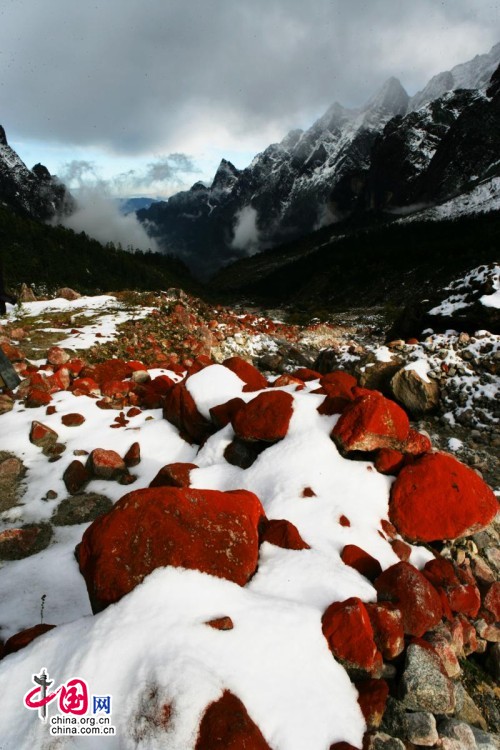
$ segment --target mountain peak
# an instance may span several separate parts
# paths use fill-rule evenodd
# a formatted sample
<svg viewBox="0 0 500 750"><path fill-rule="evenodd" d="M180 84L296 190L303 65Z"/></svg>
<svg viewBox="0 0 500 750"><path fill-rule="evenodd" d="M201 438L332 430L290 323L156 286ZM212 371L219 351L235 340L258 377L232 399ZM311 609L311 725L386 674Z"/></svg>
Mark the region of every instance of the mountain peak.
<svg viewBox="0 0 500 750"><path fill-rule="evenodd" d="M397 77L389 77L376 94L369 100L364 109L366 110L383 109L389 111L392 115L405 114L408 106L409 96Z"/></svg>
<svg viewBox="0 0 500 750"><path fill-rule="evenodd" d="M8 145L4 128L0 125L0 145L6 146Z"/></svg>
<svg viewBox="0 0 500 750"><path fill-rule="evenodd" d="M223 189L231 187L239 176L240 172L229 160L223 158L220 163L214 178L211 189L217 189L215 188Z"/></svg>

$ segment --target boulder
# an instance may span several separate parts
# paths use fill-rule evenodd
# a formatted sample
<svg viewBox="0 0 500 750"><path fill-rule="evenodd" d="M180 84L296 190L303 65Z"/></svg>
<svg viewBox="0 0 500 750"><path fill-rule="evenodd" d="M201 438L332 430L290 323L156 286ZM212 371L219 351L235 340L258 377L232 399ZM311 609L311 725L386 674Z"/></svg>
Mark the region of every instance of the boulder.
<svg viewBox="0 0 500 750"><path fill-rule="evenodd" d="M64 472L63 479L66 488L70 494L76 494L90 481L91 475L83 463L75 459L68 466Z"/></svg>
<svg viewBox="0 0 500 750"><path fill-rule="evenodd" d="M255 572L258 560L258 524L265 514L260 501L253 493L243 490L228 492L182 488L160 487L138 490L125 495L108 514L99 518L85 531L79 550L80 569L86 581L93 610L100 611L129 592L156 568L169 565L194 569L244 585Z"/></svg>
<svg viewBox="0 0 500 750"><path fill-rule="evenodd" d="M55 294L56 298L60 298L65 299L69 301L73 301L80 298L81 294L71 288L67 287L62 287L57 290Z"/></svg>
<svg viewBox="0 0 500 750"><path fill-rule="evenodd" d="M84 523L89 523L110 510L113 506L112 500L102 495L94 493L85 493L63 499L56 508L51 518L51 524L58 526L74 525Z"/></svg>
<svg viewBox="0 0 500 750"><path fill-rule="evenodd" d="M402 613L404 633L409 635L420 636L440 622L442 614L442 606L438 592L421 573L409 563L401 561L385 570L376 580L374 584L378 595L378 601L388 601L397 605Z"/></svg>
<svg viewBox="0 0 500 750"><path fill-rule="evenodd" d="M30 434L29 438L31 443L45 450L49 449L57 443L58 435L56 431L40 422L35 420L31 425Z"/></svg>
<svg viewBox="0 0 500 750"><path fill-rule="evenodd" d="M439 739L434 715L427 711L417 711L413 713L407 713L405 720L407 737L410 742L418 746L433 746L437 744Z"/></svg>
<svg viewBox="0 0 500 750"><path fill-rule="evenodd" d="M474 471L447 454L438 453L424 455L402 469L391 489L389 516L401 535L413 542L427 542L446 539L453 539L471 534L487 526L494 518L498 509L498 502L494 494L485 483Z"/></svg>
<svg viewBox="0 0 500 750"><path fill-rule="evenodd" d="M190 463L178 462L163 466L148 487L190 487L190 474L192 470L198 468L197 464Z"/></svg>
<svg viewBox="0 0 500 750"><path fill-rule="evenodd" d="M409 421L405 412L395 403L374 391L360 397L346 406L332 432L332 437L339 449L345 452L358 451L372 451L382 448L400 449L402 444L406 440L409 430Z"/></svg>
<svg viewBox="0 0 500 750"><path fill-rule="evenodd" d="M366 609L373 629L375 642L384 659L390 661L394 659L403 652L405 643L404 638L403 620L401 610L395 605L387 602L373 603L365 603Z"/></svg>
<svg viewBox="0 0 500 750"><path fill-rule="evenodd" d="M47 352L47 360L49 364L56 366L61 366L66 364L71 358L70 354L62 348L58 346L52 346Z"/></svg>
<svg viewBox="0 0 500 750"><path fill-rule="evenodd" d="M402 368L393 376L390 382L390 389L394 397L411 415L416 416L434 411L438 405L439 401L440 393L439 385L435 380L425 379L414 369L410 369Z"/></svg>
<svg viewBox="0 0 500 750"><path fill-rule="evenodd" d="M448 605L452 612L456 613L460 612L471 617L475 617L479 611L481 600L479 591L475 583L470 581L468 576L458 566L454 566L451 562L440 557L426 563L423 569L423 574L432 584L446 599Z"/></svg>
<svg viewBox="0 0 500 750"><path fill-rule="evenodd" d="M101 479L111 480L118 479L127 471L125 463L121 457L116 451L97 448L90 452L86 465L87 471L92 475Z"/></svg>
<svg viewBox="0 0 500 750"><path fill-rule="evenodd" d="M203 443L206 439L214 430L213 426L198 410L193 398L183 382L175 385L169 390L164 399L163 414L164 418L178 428L180 435L189 442L199 444Z"/></svg>
<svg viewBox="0 0 500 750"><path fill-rule="evenodd" d="M342 371L335 371L322 376L320 380L320 386L328 396L318 408L318 413L332 415L330 414L341 413L347 404L354 400L352 390L357 386L357 382L355 378L347 373Z"/></svg>
<svg viewBox="0 0 500 750"><path fill-rule="evenodd" d="M434 714L449 714L453 712L455 707L455 695L452 681L444 674L441 666L440 659L430 646L418 643L410 643L406 652L405 666L401 680L401 698L406 708L413 711L428 711Z"/></svg>
<svg viewBox="0 0 500 750"><path fill-rule="evenodd" d="M287 392L276 390L269 390L260 394L235 412L231 421L234 431L238 437L248 441L261 440L268 442L275 442L285 437L293 411L293 397Z"/></svg>

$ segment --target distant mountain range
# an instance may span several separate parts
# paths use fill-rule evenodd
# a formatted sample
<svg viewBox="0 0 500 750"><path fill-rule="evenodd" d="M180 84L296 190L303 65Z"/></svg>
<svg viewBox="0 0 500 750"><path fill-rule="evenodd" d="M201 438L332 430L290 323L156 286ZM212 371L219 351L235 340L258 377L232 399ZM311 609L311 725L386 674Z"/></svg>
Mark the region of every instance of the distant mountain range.
<svg viewBox="0 0 500 750"><path fill-rule="evenodd" d="M197 273L207 276L231 261L298 238L322 227L356 217L365 225L376 215L407 215L431 209L480 189L480 199L461 200L459 214L498 207L498 178L500 174L500 152L498 75L489 83L500 62L500 43L490 52L433 77L422 91L410 97L396 78L390 78L375 95L360 109L348 109L335 102L307 131L293 130L281 141L257 155L247 168L238 171L228 160L222 160L210 187L198 182L190 189L138 211L138 216L166 252L178 255ZM448 205L444 215L453 215L453 206Z"/></svg>

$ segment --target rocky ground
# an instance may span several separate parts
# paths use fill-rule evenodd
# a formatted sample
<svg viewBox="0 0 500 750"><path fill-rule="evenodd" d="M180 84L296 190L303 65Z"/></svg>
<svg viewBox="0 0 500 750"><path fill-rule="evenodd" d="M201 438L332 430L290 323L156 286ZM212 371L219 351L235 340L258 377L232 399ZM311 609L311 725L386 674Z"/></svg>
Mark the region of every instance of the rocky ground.
<svg viewBox="0 0 500 750"><path fill-rule="evenodd" d="M306 392L325 396L322 414L346 414L361 402L364 421L368 402L392 411L394 401L408 414L419 448L410 447L408 431L378 440L354 440L346 427L337 429L336 444L343 455L354 461L372 460L378 472L396 477L429 455L452 455L475 471L463 480L468 487L479 475L496 491L500 487L498 386L499 338L488 331L429 333L419 339L386 341L386 318L383 310L357 310L304 324L288 323L289 312L213 306L176 289L156 294L117 293L113 326L102 311L84 307L12 311L0 327L0 346L22 381L14 391L4 388L0 395L0 418L18 409L51 415L57 393L91 396L115 430L132 429L138 414L163 407L164 415L190 443L203 443L214 430L187 401L182 380L213 364L247 361L255 365L250 374L241 363L233 365L240 378L266 378L281 393ZM323 615L323 630L332 650L356 685L366 723L365 748L429 747L487 749L500 747L499 679L500 675L500 525L494 520L485 528L462 527L462 533L439 534L439 540L403 533L389 524L382 529L402 564L410 588L431 585L431 600L402 603L401 584L385 573L370 554L346 562L375 583L379 602L370 605L370 626L361 600L332 604ZM31 476L21 455L5 450L0 453L0 556L4 561L29 557L48 547L58 527L92 521L110 510L113 502L103 493L85 491L89 480L99 477L124 486L134 481L132 468L141 458L133 448L114 465L97 450L77 452L63 474L67 495L43 523L23 517L23 500ZM288 422L279 436L256 435L237 411L212 417L220 428L230 419L237 436L224 452L226 462L241 468L250 467L267 444L285 436ZM33 422L30 440L56 468L67 448L57 433L41 421ZM419 541L437 560L426 564L424 583L408 560L410 548L403 539ZM347 653L341 630L370 632L373 654ZM430 621L415 627L402 623L399 608L380 603L397 601L405 620L405 608L435 611ZM45 628L6 642L6 655L29 642ZM169 469L167 485L189 487L189 469L180 477ZM77 426L86 420L76 407L63 424ZM289 528L282 546L302 550L300 534L291 544ZM330 374L339 370L354 376L349 381ZM170 377L147 374L156 369L168 370ZM268 747L260 734L251 747ZM264 379L248 389L270 388ZM55 502L48 489L42 501ZM350 747L342 741L331 747Z"/></svg>

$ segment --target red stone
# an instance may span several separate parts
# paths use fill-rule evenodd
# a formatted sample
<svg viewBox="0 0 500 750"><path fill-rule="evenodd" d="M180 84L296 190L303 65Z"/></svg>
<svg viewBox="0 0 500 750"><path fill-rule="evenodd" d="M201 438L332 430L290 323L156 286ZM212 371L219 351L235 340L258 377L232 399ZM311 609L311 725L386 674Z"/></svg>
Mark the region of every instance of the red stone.
<svg viewBox="0 0 500 750"><path fill-rule="evenodd" d="M4 354L10 362L15 362L23 360L25 356L23 351L7 342L0 343L0 348Z"/></svg>
<svg viewBox="0 0 500 750"><path fill-rule="evenodd" d="M375 467L379 473L386 475L397 475L402 467L404 462L404 455L399 451L391 449L380 449L375 459Z"/></svg>
<svg viewBox="0 0 500 750"><path fill-rule="evenodd" d="M250 717L243 703L233 694L226 690L219 700L209 705L204 714L200 724L195 750L271 750L260 730Z"/></svg>
<svg viewBox="0 0 500 750"><path fill-rule="evenodd" d="M465 573L446 559L439 557L426 563L422 572L425 577L429 580L439 593L443 594L451 611L456 613L460 612L471 617L475 617L480 609L481 601L479 591L474 583L470 583ZM453 616L449 616L448 608L445 604L444 611L450 620Z"/></svg>
<svg viewBox="0 0 500 750"><path fill-rule="evenodd" d="M332 432L332 437L340 448L344 451L371 451L383 448L399 449L408 436L409 426L408 416L398 405L374 391L359 398L346 406Z"/></svg>
<svg viewBox="0 0 500 750"><path fill-rule="evenodd" d="M413 429L410 429L408 436L402 447L403 453L415 456L422 455L428 453L432 450L432 444L429 437Z"/></svg>
<svg viewBox="0 0 500 750"><path fill-rule="evenodd" d="M56 366L61 366L66 364L70 359L70 354L60 347L56 346L52 346L47 352L47 360L49 364Z"/></svg>
<svg viewBox="0 0 500 750"><path fill-rule="evenodd" d="M326 393L327 397L318 408L318 413L329 415L341 413L344 409L354 398L352 390L357 384L356 379L352 376L345 372L339 371L335 371L321 377L320 382L320 387L321 391Z"/></svg>
<svg viewBox="0 0 500 750"><path fill-rule="evenodd" d="M484 482L474 471L447 454L437 453L424 455L413 463L403 468L392 487L389 509L390 518L400 533L410 541L431 541L455 538L471 534L488 525L496 515L498 508L498 502L494 494Z"/></svg>
<svg viewBox="0 0 500 750"><path fill-rule="evenodd" d="M25 406L28 408L35 408L48 405L52 400L51 396L47 391L36 388L30 388L26 396L25 401Z"/></svg>
<svg viewBox="0 0 500 750"><path fill-rule="evenodd" d="M233 630L234 626L232 619L228 616L223 616L225 617L216 618L212 620L206 622L207 625L215 629L222 631Z"/></svg>
<svg viewBox="0 0 500 750"><path fill-rule="evenodd" d="M127 468L131 468L139 464L141 460L141 456L140 445L138 442L134 442L130 447L126 453L124 457L124 462Z"/></svg>
<svg viewBox="0 0 500 750"><path fill-rule="evenodd" d="M493 615L496 621L500 621L500 582L495 582L490 585L484 598L483 603L483 607L489 612Z"/></svg>
<svg viewBox="0 0 500 750"><path fill-rule="evenodd" d="M411 555L412 550L410 546L404 542L398 539L396 539L391 541L391 545L393 550L400 560L404 561L408 561Z"/></svg>
<svg viewBox="0 0 500 750"><path fill-rule="evenodd" d="M179 429L180 435L189 442L201 444L213 432L213 426L204 416L199 413L193 398L186 387L184 383L178 383L171 388L166 395L164 400L163 413L164 418L166 419Z"/></svg>
<svg viewBox="0 0 500 750"><path fill-rule="evenodd" d="M61 420L64 425L68 427L79 426L85 422L85 418L83 415L76 413L69 413L71 414L66 414L61 417Z"/></svg>
<svg viewBox="0 0 500 750"><path fill-rule="evenodd" d="M63 475L63 480L67 489L70 494L76 494L90 481L91 475L83 464L79 461L75 459L67 467Z"/></svg>
<svg viewBox="0 0 500 750"><path fill-rule="evenodd" d="M190 487L190 474L192 470L198 468L196 464L179 462L166 465L161 469L149 485L149 487Z"/></svg>
<svg viewBox="0 0 500 750"><path fill-rule="evenodd" d="M467 656L477 651L478 643L476 630L474 627L464 615L460 614L459 613L458 618L462 626L463 636L464 654Z"/></svg>
<svg viewBox="0 0 500 750"><path fill-rule="evenodd" d="M389 693L389 687L386 681L381 679L368 679L366 680L358 681L354 684L358 692L358 702L366 722L368 729L373 729L380 726L386 707L387 700Z"/></svg>
<svg viewBox="0 0 500 750"><path fill-rule="evenodd" d="M381 519L381 527L386 536L394 540L397 536L397 531L393 524L391 524L387 519Z"/></svg>
<svg viewBox="0 0 500 750"><path fill-rule="evenodd" d="M406 634L420 637L427 631L439 623L442 615L442 606L438 592L421 573L408 562L400 562L385 570L376 580L374 584L378 594L378 600L393 602L401 609L403 620L403 627Z"/></svg>
<svg viewBox="0 0 500 750"><path fill-rule="evenodd" d="M126 366L133 372L141 371L147 371L147 368L144 363L136 360L131 360L126 362Z"/></svg>
<svg viewBox="0 0 500 750"><path fill-rule="evenodd" d="M231 422L236 435L245 440L262 440L268 442L274 442L285 437L293 411L293 398L290 394L283 391L268 390L260 394L236 412Z"/></svg>
<svg viewBox="0 0 500 750"><path fill-rule="evenodd" d="M314 491L311 487L305 487L302 492L302 497L306 498L315 497L316 497L316 493Z"/></svg>
<svg viewBox="0 0 500 750"><path fill-rule="evenodd" d="M103 395L114 400L122 400L127 397L133 384L129 381L108 380L102 383L101 391Z"/></svg>
<svg viewBox="0 0 500 750"><path fill-rule="evenodd" d="M86 581L90 599L94 611L99 611L109 604L117 601L134 588L154 569L168 565L198 570L245 585L256 570L258 559L258 524L265 514L260 501L254 494L243 490L228 492L182 488L160 487L137 490L126 495L106 514L97 518L85 532L79 550L80 569Z"/></svg>
<svg viewBox="0 0 500 750"><path fill-rule="evenodd" d="M293 376L303 381L304 382L308 382L314 380L318 380L322 377L320 373L311 369L307 368L299 368L293 373Z"/></svg>
<svg viewBox="0 0 500 750"><path fill-rule="evenodd" d="M403 622L401 610L395 605L387 602L382 602L378 603L368 603L365 605L374 631L374 640L384 659L391 661L403 652L405 643L404 638Z"/></svg>
<svg viewBox="0 0 500 750"><path fill-rule="evenodd" d="M143 412L142 411L141 409L137 407L131 407L127 412L127 416L129 419L139 415Z"/></svg>
<svg viewBox="0 0 500 750"><path fill-rule="evenodd" d="M356 545L351 544L344 546L341 556L342 561L347 565L353 568L372 582L381 574L382 570L380 563L368 553Z"/></svg>
<svg viewBox="0 0 500 750"><path fill-rule="evenodd" d="M86 467L90 474L103 479L110 480L119 478L122 474L126 473L126 469L125 462L118 453L112 450L98 449L93 450L88 457Z"/></svg>
<svg viewBox="0 0 500 750"><path fill-rule="evenodd" d="M322 620L322 630L334 655L349 668L373 674L379 673L382 666L382 657L375 644L373 629L365 606L359 598L353 597L342 602L336 602L330 605L323 615Z"/></svg>
<svg viewBox="0 0 500 750"><path fill-rule="evenodd" d="M85 362L82 359L77 358L69 360L66 364L66 367L70 373L70 374L74 379L81 373L85 366Z"/></svg>
<svg viewBox="0 0 500 750"><path fill-rule="evenodd" d="M266 379L258 369L250 363L239 357L235 356L225 360L222 364L236 374L240 379L244 381L247 387L244 388L245 391L256 391L265 389L268 387L268 383Z"/></svg>
<svg viewBox="0 0 500 750"><path fill-rule="evenodd" d="M124 361L120 359L111 359L102 363L85 368L83 372L84 376L93 378L100 386L109 381L121 381L130 377L133 371L131 367Z"/></svg>
<svg viewBox="0 0 500 750"><path fill-rule="evenodd" d="M45 412L47 416L50 416L56 413L57 411L55 405L50 405L46 407L46 412Z"/></svg>
<svg viewBox="0 0 500 750"><path fill-rule="evenodd" d="M246 404L242 398L236 397L224 403L211 408L210 411L211 418L218 429L222 429L229 424L239 409Z"/></svg>
<svg viewBox="0 0 500 750"><path fill-rule="evenodd" d="M339 524L343 527L349 527L351 526L351 522L350 521L345 515L341 515L339 519Z"/></svg>
<svg viewBox="0 0 500 750"><path fill-rule="evenodd" d="M214 363L211 358L205 355L201 355L194 360L187 369L186 379L191 376L199 372L206 367L213 365Z"/></svg>
<svg viewBox="0 0 500 750"><path fill-rule="evenodd" d="M26 647L34 640L45 633L55 628L55 625L47 624L39 624L19 632L12 636L5 642L3 650L3 658L9 654L16 652Z"/></svg>
<svg viewBox="0 0 500 750"><path fill-rule="evenodd" d="M292 523L286 520L267 520L261 525L260 539L261 543L266 542L286 549L297 550L310 549L309 545L302 539L298 530Z"/></svg>

